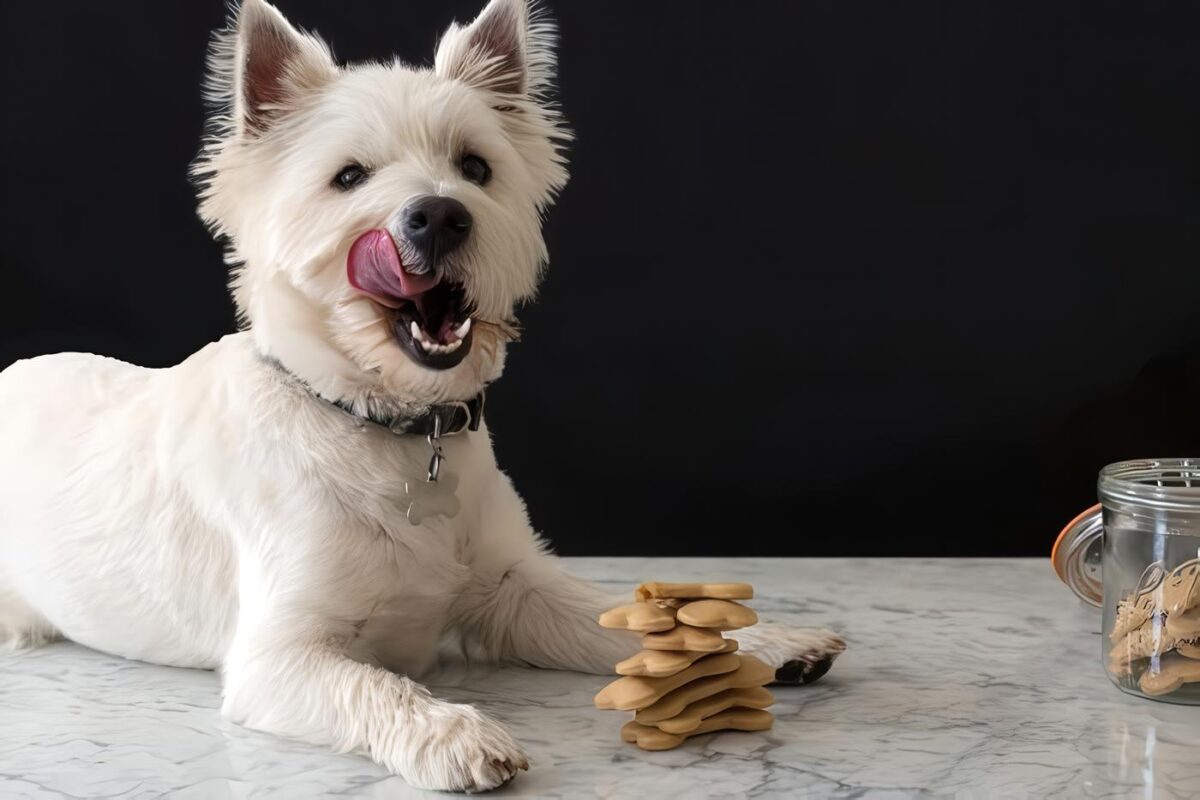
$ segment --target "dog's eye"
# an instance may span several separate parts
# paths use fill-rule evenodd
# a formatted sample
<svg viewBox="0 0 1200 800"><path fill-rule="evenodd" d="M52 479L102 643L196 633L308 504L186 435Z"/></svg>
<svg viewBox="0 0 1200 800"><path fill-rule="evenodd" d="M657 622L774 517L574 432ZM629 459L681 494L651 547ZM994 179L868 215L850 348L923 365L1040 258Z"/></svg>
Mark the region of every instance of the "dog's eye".
<svg viewBox="0 0 1200 800"><path fill-rule="evenodd" d="M491 168L485 160L475 155L469 154L462 158L460 168L465 178L474 183L481 186L485 185L490 181L492 174Z"/></svg>
<svg viewBox="0 0 1200 800"><path fill-rule="evenodd" d="M352 189L365 182L370 175L365 168L357 164L351 164L346 166L338 172L333 181L333 185L337 188L346 191Z"/></svg>

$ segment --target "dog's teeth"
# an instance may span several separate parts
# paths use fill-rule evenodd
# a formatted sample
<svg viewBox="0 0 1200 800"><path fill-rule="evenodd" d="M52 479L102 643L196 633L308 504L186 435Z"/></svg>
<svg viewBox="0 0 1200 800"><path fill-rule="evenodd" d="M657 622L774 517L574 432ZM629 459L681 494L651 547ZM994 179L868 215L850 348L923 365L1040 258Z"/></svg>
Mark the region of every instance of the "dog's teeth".
<svg viewBox="0 0 1200 800"><path fill-rule="evenodd" d="M469 332L471 321L467 320L454 331L458 337L454 342L443 344L429 337L416 321L410 322L410 330L414 341L418 343L424 351L430 354L445 354L453 352L461 346L463 337Z"/></svg>
<svg viewBox="0 0 1200 800"><path fill-rule="evenodd" d="M471 328L472 323L472 319L468 317L463 323L454 330L454 333L460 340L466 337Z"/></svg>

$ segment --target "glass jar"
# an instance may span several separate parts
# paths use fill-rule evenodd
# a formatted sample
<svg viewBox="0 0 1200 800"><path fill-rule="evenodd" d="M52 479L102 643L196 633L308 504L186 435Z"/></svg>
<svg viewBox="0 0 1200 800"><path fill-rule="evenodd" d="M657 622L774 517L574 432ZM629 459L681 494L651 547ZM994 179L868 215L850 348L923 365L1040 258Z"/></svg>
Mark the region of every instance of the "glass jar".
<svg viewBox="0 0 1200 800"><path fill-rule="evenodd" d="M1200 706L1200 459L1157 459L1120 462L1102 469L1098 483L1100 504L1077 517L1060 535L1053 554L1056 571L1081 598L1102 607L1102 662L1111 680L1124 691L1143 697Z"/></svg>

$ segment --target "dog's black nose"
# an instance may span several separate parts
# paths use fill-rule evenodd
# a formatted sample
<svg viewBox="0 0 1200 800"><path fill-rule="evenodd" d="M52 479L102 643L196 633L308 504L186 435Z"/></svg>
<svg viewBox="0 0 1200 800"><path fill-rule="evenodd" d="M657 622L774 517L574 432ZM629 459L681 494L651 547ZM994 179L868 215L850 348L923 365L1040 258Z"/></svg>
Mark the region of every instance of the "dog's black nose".
<svg viewBox="0 0 1200 800"><path fill-rule="evenodd" d="M434 196L427 196L418 199L402 212L402 224L404 235L426 260L428 268L435 266L438 260L461 245L468 238L472 224L472 217L464 205L453 198Z"/></svg>

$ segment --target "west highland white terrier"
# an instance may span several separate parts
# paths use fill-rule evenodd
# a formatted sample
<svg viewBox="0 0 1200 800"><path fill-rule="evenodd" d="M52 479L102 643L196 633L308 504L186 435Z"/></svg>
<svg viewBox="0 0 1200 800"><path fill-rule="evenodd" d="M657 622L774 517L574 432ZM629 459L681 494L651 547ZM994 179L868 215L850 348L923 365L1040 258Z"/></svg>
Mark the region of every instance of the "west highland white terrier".
<svg viewBox="0 0 1200 800"><path fill-rule="evenodd" d="M552 101L554 27L523 0L493 0L470 26L449 26L430 69L393 63L338 66L322 40L296 30L265 0L245 0L215 39L210 58L211 131L195 164L202 218L228 243L232 290L243 328L168 369L146 369L90 354L59 354L18 362L0 374L0 638L10 648L29 648L62 637L129 659L222 671L224 717L258 730L366 754L416 787L480 791L502 785L527 766L526 753L502 725L471 706L440 701L413 679L433 666L440 644L453 636L474 658L604 674L639 647L635 635L599 628L597 615L619 601L568 573L531 529L522 501L496 463L482 416L483 387L500 376L518 305L532 297L547 259L540 219L568 178L563 147L570 137ZM741 644L796 682L817 677L845 646L834 633L763 624L739 633Z"/></svg>

